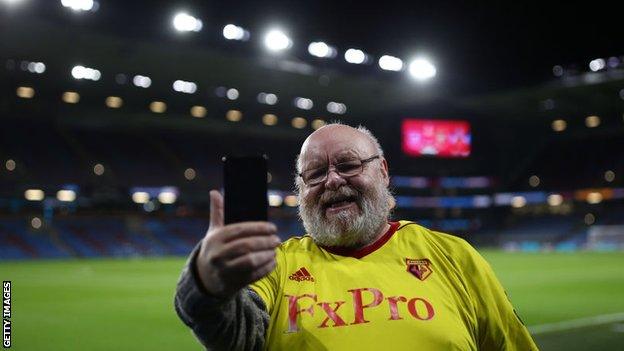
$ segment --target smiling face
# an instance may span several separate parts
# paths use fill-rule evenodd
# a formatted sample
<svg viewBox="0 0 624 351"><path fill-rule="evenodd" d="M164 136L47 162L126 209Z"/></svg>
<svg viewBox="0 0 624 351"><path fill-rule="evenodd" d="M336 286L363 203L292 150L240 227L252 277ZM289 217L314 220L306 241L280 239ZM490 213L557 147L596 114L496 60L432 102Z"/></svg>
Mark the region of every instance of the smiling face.
<svg viewBox="0 0 624 351"><path fill-rule="evenodd" d="M394 201L388 189L389 180L386 160L382 157L377 158L363 164L363 171L357 175L344 177L338 173L335 165L343 162L364 160L380 154L380 152L370 137L357 129L344 125L328 125L311 134L303 144L298 164L299 171L303 172L312 170L329 168L326 180L316 185L306 185L301 177L297 178L300 202L299 213L307 231L317 243L323 246L358 247L364 246L374 241L387 224L390 208ZM316 173L324 175L322 170Z"/></svg>

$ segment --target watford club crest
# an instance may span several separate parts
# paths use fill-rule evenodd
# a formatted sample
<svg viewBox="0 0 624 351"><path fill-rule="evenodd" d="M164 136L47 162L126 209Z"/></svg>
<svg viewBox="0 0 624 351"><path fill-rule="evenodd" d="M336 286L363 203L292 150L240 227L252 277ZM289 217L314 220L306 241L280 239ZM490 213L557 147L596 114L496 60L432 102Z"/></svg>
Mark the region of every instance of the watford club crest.
<svg viewBox="0 0 624 351"><path fill-rule="evenodd" d="M432 274L431 263L427 258L418 259L414 259L406 258L407 271L412 274L420 280L423 281L427 278Z"/></svg>

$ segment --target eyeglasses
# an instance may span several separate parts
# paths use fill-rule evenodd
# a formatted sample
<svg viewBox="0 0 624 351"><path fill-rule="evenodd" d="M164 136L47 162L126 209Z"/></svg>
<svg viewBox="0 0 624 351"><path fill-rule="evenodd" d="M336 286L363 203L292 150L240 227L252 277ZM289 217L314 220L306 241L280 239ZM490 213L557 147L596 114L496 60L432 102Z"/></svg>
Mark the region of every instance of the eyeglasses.
<svg viewBox="0 0 624 351"><path fill-rule="evenodd" d="M356 159L338 163L333 165L336 172L342 177L346 178L355 176L361 174L364 168L364 165L376 159L380 158L380 155L376 155L369 158L360 160L361 159ZM314 186L326 181L329 171L329 166L306 170L298 174L307 186Z"/></svg>

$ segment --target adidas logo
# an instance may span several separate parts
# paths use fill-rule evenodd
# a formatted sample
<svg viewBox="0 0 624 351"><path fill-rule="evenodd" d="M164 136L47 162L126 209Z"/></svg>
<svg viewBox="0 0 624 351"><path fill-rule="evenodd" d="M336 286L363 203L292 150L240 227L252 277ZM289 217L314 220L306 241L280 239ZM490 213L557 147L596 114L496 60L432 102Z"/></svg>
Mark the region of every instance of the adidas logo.
<svg viewBox="0 0 624 351"><path fill-rule="evenodd" d="M289 280L294 280L298 282L305 281L309 281L314 282L315 280L314 278L308 271L305 267L302 267L294 273L289 276Z"/></svg>

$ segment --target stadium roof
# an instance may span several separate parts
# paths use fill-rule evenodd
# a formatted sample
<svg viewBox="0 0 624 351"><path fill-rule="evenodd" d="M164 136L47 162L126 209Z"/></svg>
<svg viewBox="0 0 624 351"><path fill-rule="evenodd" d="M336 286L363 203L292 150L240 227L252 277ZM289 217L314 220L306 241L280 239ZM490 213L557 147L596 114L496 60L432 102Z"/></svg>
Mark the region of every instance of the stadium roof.
<svg viewBox="0 0 624 351"><path fill-rule="evenodd" d="M99 0L99 11L85 16L67 15L57 1L39 1L31 0L19 5L25 9L11 10L10 15L23 16L27 13L55 20L57 24L69 24L92 28L99 32L126 38L157 41L170 40L171 18L177 11L185 11L202 19L204 24L202 32L187 42L197 46L220 36L219 30L227 23L235 23L251 30L252 40L269 27L278 25L290 34L297 46L321 39L340 48L357 47L375 55L389 53L407 58L419 52L429 54L439 66L441 77L464 92L477 92L536 84L550 78L552 66L559 64L576 64L586 66L591 59L624 54L616 38L623 33L616 12L607 5L598 6L587 3L553 2L495 2L474 4L454 1L416 2L392 1L377 2L329 1L146 1Z"/></svg>
<svg viewBox="0 0 624 351"><path fill-rule="evenodd" d="M584 4L563 4L499 3L472 5L459 2L439 1L425 4L394 1L379 3L315 1L238 1L234 2L176 1L99 1L99 10L88 13L73 13L55 1L30 0L13 7L0 6L6 28L2 32L5 58L48 60L51 74L55 67L66 69L77 63L89 64L102 70L110 83L113 73L152 74L155 82L151 95L174 94L169 83L178 78L199 82L199 91L205 92L217 86L235 87L248 96L263 92L276 92L282 101L298 96L313 98L316 106L332 101L345 102L351 116L365 117L425 104L441 99L447 104L507 117L528 118L539 115L539 103L554 96L566 95L559 107L569 102L576 104L575 94L562 94L572 86L553 77L553 66L572 67L581 72L587 71L591 59L623 55L616 39L621 31L613 10ZM416 55L426 55L437 65L439 74L430 82L422 84L414 82L402 72L381 71L374 60L370 65L349 65L341 56L328 60L313 58L306 51L307 43L323 40L337 47L340 54L350 47L360 48L376 58L384 54L393 54L406 60ZM261 46L261 36L269 27L280 26L293 38L294 46L287 54L271 55ZM586 98L583 103L601 105L616 93L623 77L617 75L571 84L577 91L590 84L592 91L601 91L604 98ZM204 27L199 33L176 33L171 26L172 15L182 10L201 19ZM236 43L224 40L220 32L226 23L235 23L248 29L252 36L250 42ZM56 72L59 79L45 84L63 85L62 79L72 82L67 72Z"/></svg>

